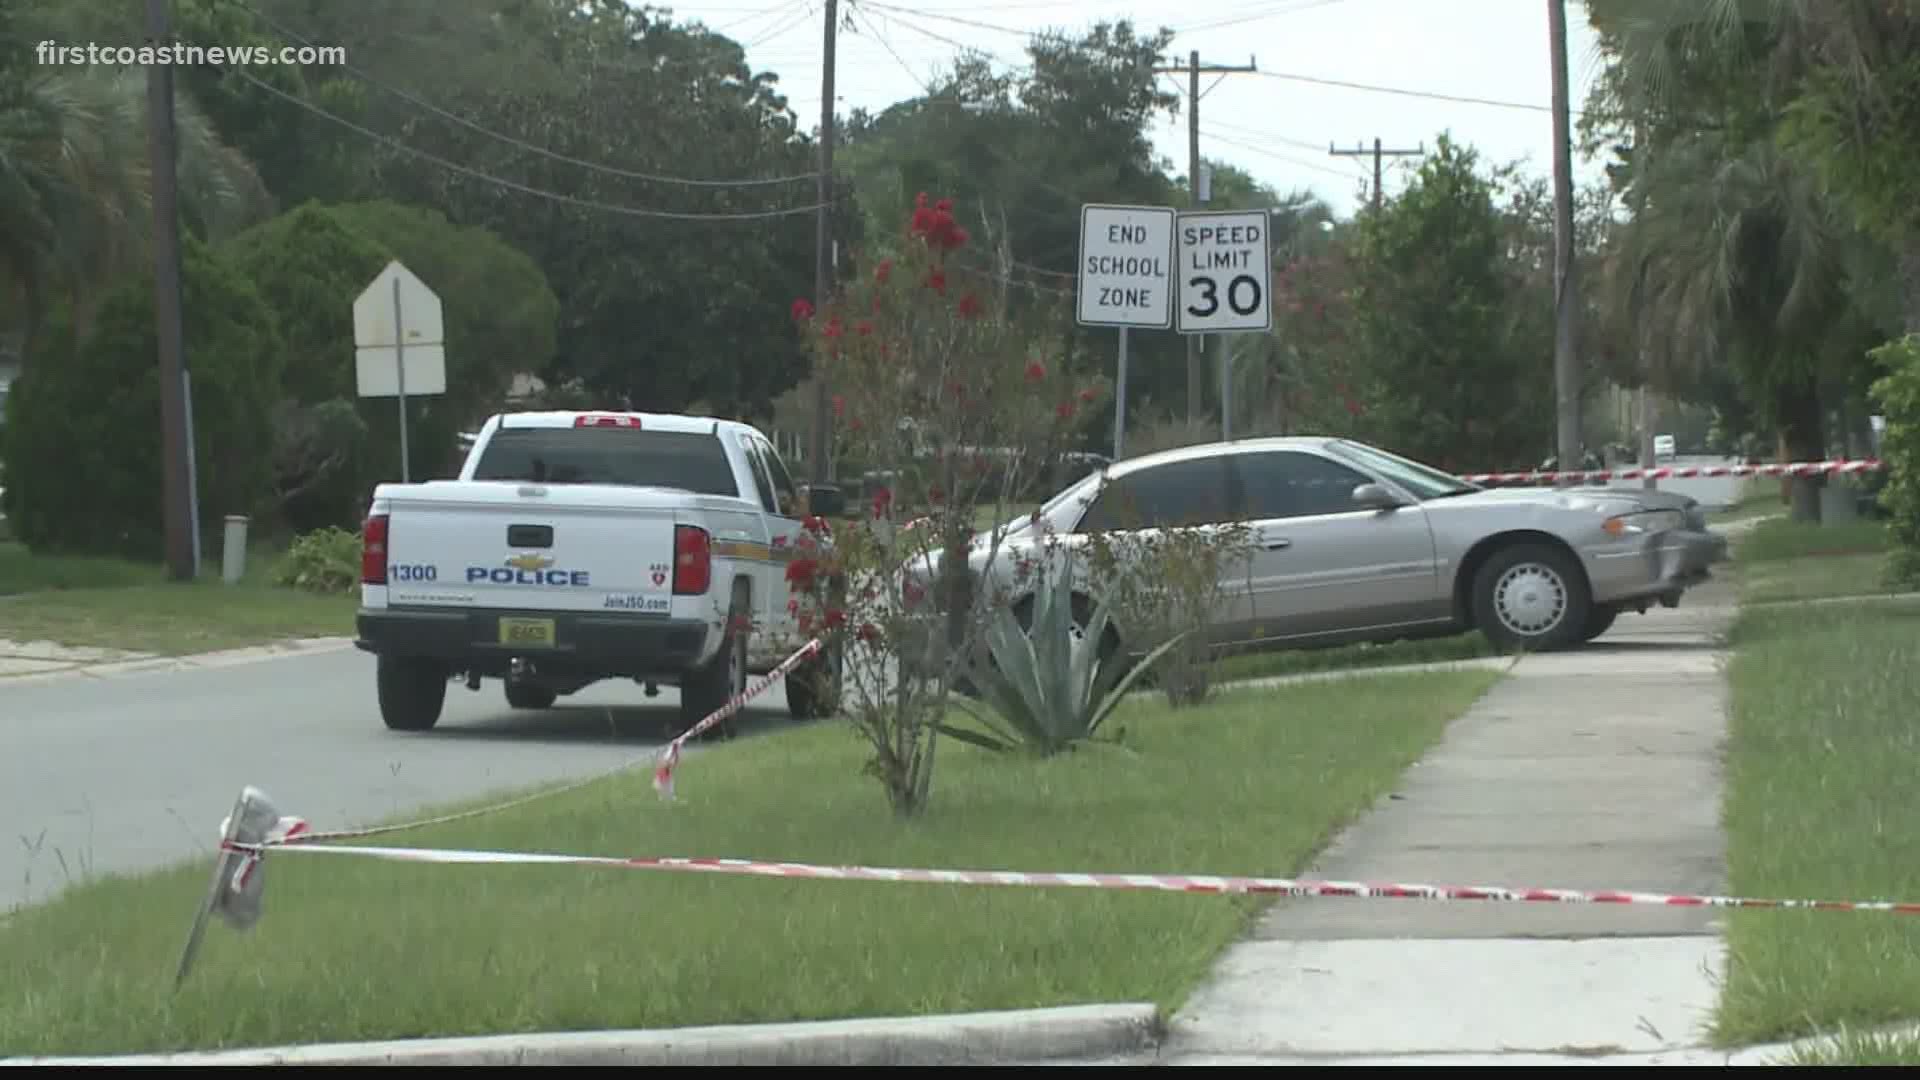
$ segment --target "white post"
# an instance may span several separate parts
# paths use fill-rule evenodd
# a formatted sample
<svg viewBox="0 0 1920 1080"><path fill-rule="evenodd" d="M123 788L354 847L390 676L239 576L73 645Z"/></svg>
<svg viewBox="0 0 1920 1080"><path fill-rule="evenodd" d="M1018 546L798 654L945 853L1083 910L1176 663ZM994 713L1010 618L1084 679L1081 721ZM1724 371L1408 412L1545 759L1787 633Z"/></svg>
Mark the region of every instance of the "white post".
<svg viewBox="0 0 1920 1080"><path fill-rule="evenodd" d="M227 515L225 519L222 552L222 580L228 585L238 584L245 574L246 549L249 518L243 515Z"/></svg>
<svg viewBox="0 0 1920 1080"><path fill-rule="evenodd" d="M404 370L404 333L402 321L401 282L397 274L393 282L394 324L397 392L402 460L402 483L410 483L410 459L408 443L408 422L406 404L406 384Z"/></svg>
<svg viewBox="0 0 1920 1080"><path fill-rule="evenodd" d="M1128 327L1122 326L1119 330L1118 356L1116 390L1113 460L1120 461L1123 456L1125 417L1125 406L1127 389L1129 338Z"/></svg>

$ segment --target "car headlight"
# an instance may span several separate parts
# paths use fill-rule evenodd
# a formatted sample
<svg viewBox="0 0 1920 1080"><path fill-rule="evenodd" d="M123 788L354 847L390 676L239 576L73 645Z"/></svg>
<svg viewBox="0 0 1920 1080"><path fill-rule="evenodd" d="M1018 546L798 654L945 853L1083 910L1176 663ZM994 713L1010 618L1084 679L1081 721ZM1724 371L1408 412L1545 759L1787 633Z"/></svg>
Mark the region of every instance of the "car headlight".
<svg viewBox="0 0 1920 1080"><path fill-rule="evenodd" d="M1682 528L1686 522L1683 512L1672 510L1658 510L1629 513L1608 518L1602 525L1602 529L1610 535L1617 537L1634 536Z"/></svg>

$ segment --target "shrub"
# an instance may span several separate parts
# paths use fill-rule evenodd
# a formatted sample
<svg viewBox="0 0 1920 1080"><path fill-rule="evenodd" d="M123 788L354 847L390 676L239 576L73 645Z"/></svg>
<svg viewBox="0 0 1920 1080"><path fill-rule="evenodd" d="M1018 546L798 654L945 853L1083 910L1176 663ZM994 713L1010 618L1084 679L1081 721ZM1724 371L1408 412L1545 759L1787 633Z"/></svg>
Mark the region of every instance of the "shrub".
<svg viewBox="0 0 1920 1080"><path fill-rule="evenodd" d="M159 388L152 278L144 274L126 279L105 297L90 336L77 343L66 325L55 326L27 372L13 383L0 453L4 455L6 512L18 537L36 551L108 555L158 561L164 554ZM191 376L193 439L202 537L216 536L225 514L257 515L270 490L271 409L282 354L274 316L248 281L189 234L182 237L182 297L185 358Z"/></svg>
<svg viewBox="0 0 1920 1080"><path fill-rule="evenodd" d="M1881 452L1887 475L1879 499L1887 515L1893 547L1888 568L1890 584L1920 583L1920 335L1909 335L1872 351L1871 356L1889 372L1873 384L1872 393L1883 409L1886 423Z"/></svg>
<svg viewBox="0 0 1920 1080"><path fill-rule="evenodd" d="M839 701L874 753L868 769L879 779L896 815L916 816L928 803L938 730L956 680L980 659L992 609L1006 599L975 585L998 561L1004 525L989 531L978 565L970 566L976 513L992 507L994 520L1006 522L1029 478L1059 455L1079 410L1101 400L1099 387L1075 384L1058 360L1060 343L1010 319L995 267L981 265L945 199L931 205L922 195L894 259L882 259L817 311L802 299L791 310L832 387L837 451L891 475L891 485L872 492L868 512L842 525L825 545L826 522L812 519L806 550L788 566L803 634L819 629L844 666ZM925 514L924 528L897 528L895 517L907 506Z"/></svg>
<svg viewBox="0 0 1920 1080"><path fill-rule="evenodd" d="M276 567L274 584L325 594L344 594L352 591L359 583L361 564L361 538L357 533L335 527L327 527L304 534L296 539Z"/></svg>

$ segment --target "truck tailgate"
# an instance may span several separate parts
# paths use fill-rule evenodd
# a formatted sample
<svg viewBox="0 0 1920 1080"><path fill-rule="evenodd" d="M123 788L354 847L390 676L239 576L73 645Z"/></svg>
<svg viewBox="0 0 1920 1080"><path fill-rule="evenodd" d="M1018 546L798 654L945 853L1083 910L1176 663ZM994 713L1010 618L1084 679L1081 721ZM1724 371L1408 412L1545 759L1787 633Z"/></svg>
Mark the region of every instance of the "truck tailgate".
<svg viewBox="0 0 1920 1080"><path fill-rule="evenodd" d="M676 516L671 507L638 505L652 500L609 489L550 487L540 496L528 496L512 485L455 483L420 485L388 497L388 602L394 605L565 611L612 611L665 614L671 610Z"/></svg>

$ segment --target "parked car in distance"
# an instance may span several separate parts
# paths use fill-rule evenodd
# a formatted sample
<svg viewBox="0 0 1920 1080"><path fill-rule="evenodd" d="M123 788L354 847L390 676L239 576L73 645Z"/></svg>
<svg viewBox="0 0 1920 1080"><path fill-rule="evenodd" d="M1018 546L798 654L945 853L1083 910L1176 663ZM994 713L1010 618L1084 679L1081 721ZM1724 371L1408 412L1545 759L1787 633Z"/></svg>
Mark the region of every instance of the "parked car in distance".
<svg viewBox="0 0 1920 1080"><path fill-rule="evenodd" d="M980 536L971 557L973 572L1020 598L1014 567L1020 559L1048 560L1047 533L1069 553L1096 532L1245 523L1253 538L1245 557L1231 569L1212 644L1221 651L1284 649L1481 631L1502 650L1552 650L1582 644L1604 633L1623 611L1673 606L1725 556L1725 539L1709 530L1697 500L1671 492L1588 488L1483 488L1442 471L1360 442L1327 436L1247 439L1190 446L1121 461L1064 489L1032 515L1005 526L997 552ZM1125 647L1127 628L1116 625L1117 647Z"/></svg>

